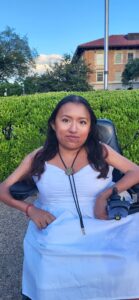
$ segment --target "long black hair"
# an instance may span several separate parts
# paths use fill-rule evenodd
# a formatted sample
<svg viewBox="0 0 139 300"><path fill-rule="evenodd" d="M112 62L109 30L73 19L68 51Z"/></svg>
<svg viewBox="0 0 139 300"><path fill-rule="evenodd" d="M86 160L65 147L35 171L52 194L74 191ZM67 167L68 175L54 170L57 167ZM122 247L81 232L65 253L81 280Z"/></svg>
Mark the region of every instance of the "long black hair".
<svg viewBox="0 0 139 300"><path fill-rule="evenodd" d="M90 131L87 138L85 143L84 146L87 152L87 157L90 164L95 169L100 172L98 178L102 177L106 178L108 171L108 165L105 160L105 159L107 155L107 151L105 147L100 143L98 133L97 124L97 120L95 115L90 105L85 98L75 95L69 95L65 97L57 104L57 105L53 111L48 121L47 136L47 138L42 149L38 151L33 160L31 170L31 174L29 175L35 175L39 178L44 171L44 167L45 161L48 161L54 157L58 152L58 142L54 129L53 129L51 124L56 122L55 121L56 117L59 110L64 104L71 103L81 104L85 106L89 113L91 122Z"/></svg>

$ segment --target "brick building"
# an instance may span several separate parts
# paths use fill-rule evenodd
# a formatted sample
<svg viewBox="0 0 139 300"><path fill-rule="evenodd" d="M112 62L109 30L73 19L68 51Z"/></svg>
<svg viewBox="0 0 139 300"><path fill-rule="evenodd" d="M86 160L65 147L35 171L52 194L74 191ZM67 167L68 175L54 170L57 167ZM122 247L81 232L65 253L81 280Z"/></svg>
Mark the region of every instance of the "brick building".
<svg viewBox="0 0 139 300"><path fill-rule="evenodd" d="M108 60L109 64L108 71L109 69L108 81L108 85L109 89L117 89L128 88L123 86L121 80L121 76L126 64L133 59L139 58L139 33L129 33L126 35L113 35L109 36L109 43ZM104 89L104 38L96 40L83 44L79 45L75 51L74 58L79 59L84 59L89 65L91 70L93 70L93 73L89 75L89 83L96 89ZM139 88L139 79L133 83L133 88Z"/></svg>

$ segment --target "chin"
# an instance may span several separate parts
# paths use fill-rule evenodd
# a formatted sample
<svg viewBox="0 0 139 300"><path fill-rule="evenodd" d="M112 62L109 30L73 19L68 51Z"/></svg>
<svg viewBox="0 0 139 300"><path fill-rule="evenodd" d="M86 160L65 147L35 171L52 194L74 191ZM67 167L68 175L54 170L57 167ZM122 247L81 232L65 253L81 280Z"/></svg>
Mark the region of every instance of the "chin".
<svg viewBox="0 0 139 300"><path fill-rule="evenodd" d="M84 145L82 144L77 144L73 143L75 144L69 143L71 144L67 144L64 146L68 149L72 149L74 150L78 149Z"/></svg>

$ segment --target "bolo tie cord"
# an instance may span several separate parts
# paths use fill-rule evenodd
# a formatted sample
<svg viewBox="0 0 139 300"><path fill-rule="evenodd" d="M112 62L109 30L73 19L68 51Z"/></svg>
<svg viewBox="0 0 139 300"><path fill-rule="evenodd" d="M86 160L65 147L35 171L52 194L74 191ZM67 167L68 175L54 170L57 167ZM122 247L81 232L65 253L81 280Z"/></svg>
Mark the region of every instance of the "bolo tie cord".
<svg viewBox="0 0 139 300"><path fill-rule="evenodd" d="M70 184L73 197L75 204L79 217L81 229L83 234L85 234L85 229L83 221L82 215L79 204L77 193L75 182L73 174L71 174L71 178L69 174L68 176ZM72 181L71 179L72 176ZM73 181L73 185L72 183Z"/></svg>
<svg viewBox="0 0 139 300"><path fill-rule="evenodd" d="M76 154L75 158L74 159L70 168L67 168L67 167L59 151L59 156L64 166L66 171L65 172L69 179L70 184L73 197L74 201L76 207L80 222L81 229L83 234L85 234L85 229L83 221L83 219L79 204L77 192L74 178L73 171L73 166L76 159L78 155L81 150L81 147Z"/></svg>

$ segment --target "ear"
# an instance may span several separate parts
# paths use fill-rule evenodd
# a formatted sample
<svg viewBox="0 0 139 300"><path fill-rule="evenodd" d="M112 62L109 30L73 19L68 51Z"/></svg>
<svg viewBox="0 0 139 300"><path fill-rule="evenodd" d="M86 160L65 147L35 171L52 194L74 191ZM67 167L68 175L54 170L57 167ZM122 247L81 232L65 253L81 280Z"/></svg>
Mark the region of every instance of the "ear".
<svg viewBox="0 0 139 300"><path fill-rule="evenodd" d="M54 131L55 131L55 126L54 122L51 122L51 126Z"/></svg>

